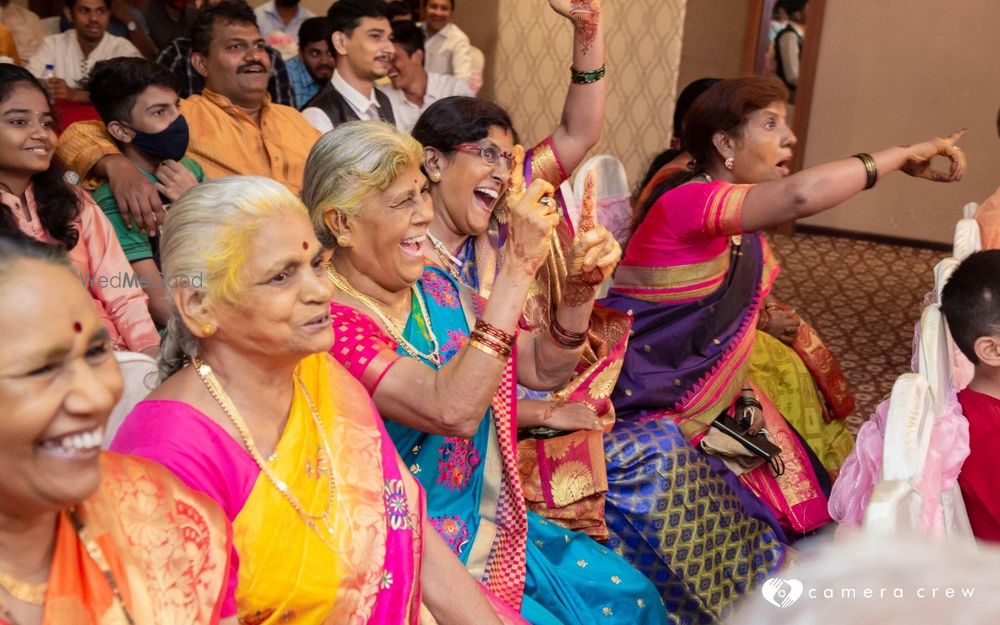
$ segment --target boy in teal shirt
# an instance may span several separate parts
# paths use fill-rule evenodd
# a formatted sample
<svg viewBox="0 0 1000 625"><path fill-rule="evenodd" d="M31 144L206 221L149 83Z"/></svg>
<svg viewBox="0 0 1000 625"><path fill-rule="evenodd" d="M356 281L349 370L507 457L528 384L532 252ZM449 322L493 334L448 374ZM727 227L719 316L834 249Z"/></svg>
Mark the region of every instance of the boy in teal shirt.
<svg viewBox="0 0 1000 625"><path fill-rule="evenodd" d="M179 111L178 83L175 74L156 63L140 58L122 57L99 62L93 68L87 80L92 102L122 154L141 170L157 186L165 208L188 189L204 180L204 172L197 162L185 156L189 140L187 123ZM91 194L109 219L134 272L133 279L142 286L149 298L150 313L157 325L164 326L170 315L170 309L159 268L158 240L130 223L120 211L108 183L104 182Z"/></svg>

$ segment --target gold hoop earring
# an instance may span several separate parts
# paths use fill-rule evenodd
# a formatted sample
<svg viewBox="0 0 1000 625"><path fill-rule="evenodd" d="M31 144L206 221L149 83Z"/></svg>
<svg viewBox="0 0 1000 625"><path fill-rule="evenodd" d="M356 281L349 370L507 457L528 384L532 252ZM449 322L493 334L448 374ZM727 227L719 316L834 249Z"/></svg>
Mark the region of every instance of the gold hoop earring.
<svg viewBox="0 0 1000 625"><path fill-rule="evenodd" d="M725 159L724 164L725 167L729 170L733 170L734 166L734 158L732 157L728 157L730 158Z"/></svg>

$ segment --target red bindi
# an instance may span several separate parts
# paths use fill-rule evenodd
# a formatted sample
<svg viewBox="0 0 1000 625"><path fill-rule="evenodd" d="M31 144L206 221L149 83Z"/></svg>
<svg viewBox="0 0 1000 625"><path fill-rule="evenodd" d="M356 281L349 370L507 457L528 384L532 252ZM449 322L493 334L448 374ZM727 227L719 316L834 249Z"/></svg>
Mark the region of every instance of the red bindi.
<svg viewBox="0 0 1000 625"><path fill-rule="evenodd" d="M302 249L304 250L308 250L309 248L308 242L303 242L302 245Z"/></svg>
<svg viewBox="0 0 1000 625"><path fill-rule="evenodd" d="M74 321L73 326L74 332L78 333L82 332L82 324L78 321Z"/></svg>

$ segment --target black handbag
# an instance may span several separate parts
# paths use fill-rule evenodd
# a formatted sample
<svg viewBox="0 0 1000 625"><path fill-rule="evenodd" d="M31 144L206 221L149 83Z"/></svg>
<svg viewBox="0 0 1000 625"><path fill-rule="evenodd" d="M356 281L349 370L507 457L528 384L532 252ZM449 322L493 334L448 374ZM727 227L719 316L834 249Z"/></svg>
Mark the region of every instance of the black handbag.
<svg viewBox="0 0 1000 625"><path fill-rule="evenodd" d="M759 431L755 434L748 434L747 429L748 424L729 415L728 411L724 411L713 421L712 425L724 433L738 441L748 450L755 455L767 461L776 477L784 473L784 463L780 456L782 449L771 441L763 430Z"/></svg>

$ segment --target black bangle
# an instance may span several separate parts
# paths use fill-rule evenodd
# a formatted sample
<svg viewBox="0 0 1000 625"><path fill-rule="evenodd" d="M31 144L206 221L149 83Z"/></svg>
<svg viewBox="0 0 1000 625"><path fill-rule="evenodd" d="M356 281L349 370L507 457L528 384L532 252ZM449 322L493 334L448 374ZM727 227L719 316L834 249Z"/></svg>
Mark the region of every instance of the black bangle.
<svg viewBox="0 0 1000 625"><path fill-rule="evenodd" d="M606 64L600 67L599 69L591 71L581 71L571 67L571 79L574 84L590 84L600 80L606 75Z"/></svg>
<svg viewBox="0 0 1000 625"><path fill-rule="evenodd" d="M877 167L875 161L871 155L866 153L859 153L852 156L858 158L863 163L866 174L866 183L864 190L870 189L874 187L877 181L878 177Z"/></svg>

